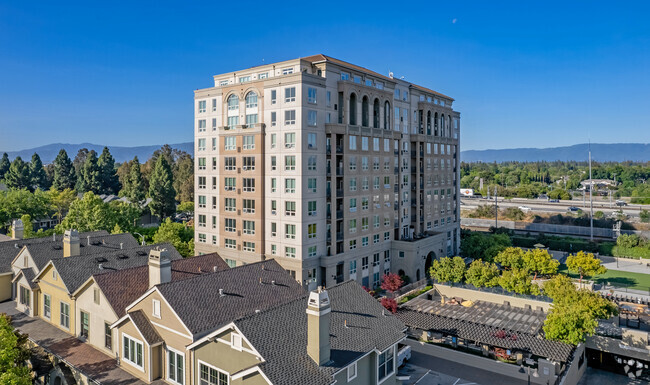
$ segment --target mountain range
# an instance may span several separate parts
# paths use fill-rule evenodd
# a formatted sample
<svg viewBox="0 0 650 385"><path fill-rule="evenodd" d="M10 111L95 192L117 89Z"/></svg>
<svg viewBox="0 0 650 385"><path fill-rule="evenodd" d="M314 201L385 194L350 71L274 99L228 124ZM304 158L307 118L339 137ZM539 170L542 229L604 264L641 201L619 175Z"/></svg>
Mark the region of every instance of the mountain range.
<svg viewBox="0 0 650 385"><path fill-rule="evenodd" d="M468 162L499 162L514 161L523 162L546 161L588 161L588 156L589 146L591 146L592 160L600 162L615 162L632 161L645 162L650 161L650 144L634 143L602 144L593 143L590 145L585 143L570 146L546 148L526 148L504 149L472 150L461 151L461 161Z"/></svg>
<svg viewBox="0 0 650 385"><path fill-rule="evenodd" d="M584 143L570 146L546 148L526 148L504 149L472 150L461 151L461 160L467 162L495 162L517 161L522 162L545 161L588 161L589 144ZM650 144L635 143L603 144L591 143L592 160L600 162L609 162L636 161L645 162L650 161ZM75 157L79 149L86 148L90 150L95 150L98 154L102 152L104 145L93 144L89 143L73 144L55 143L34 148L7 152L11 160L18 156L27 161L31 159L33 153L38 153L44 164L51 163L61 149L65 149L71 159ZM108 146L117 163L131 160L136 155L141 162L145 162L155 150L159 149L162 145L149 145L136 147ZM171 147L193 154L194 142L170 144Z"/></svg>
<svg viewBox="0 0 650 385"><path fill-rule="evenodd" d="M38 147L16 151L6 151L11 161L18 155L25 161L29 161L34 153L38 153L41 159L44 164L51 163L55 158L61 149L65 149L70 159L74 159L78 151L83 148L96 151L98 155L103 151L104 145L93 144L89 143L72 144L55 143ZM138 156L139 161L143 163L150 158L154 151L161 148L163 145L148 145L146 146L127 147L121 146L107 146L116 162L122 162L131 160L134 156ZM169 144L173 148L184 151L193 155L194 142L186 142L184 143Z"/></svg>

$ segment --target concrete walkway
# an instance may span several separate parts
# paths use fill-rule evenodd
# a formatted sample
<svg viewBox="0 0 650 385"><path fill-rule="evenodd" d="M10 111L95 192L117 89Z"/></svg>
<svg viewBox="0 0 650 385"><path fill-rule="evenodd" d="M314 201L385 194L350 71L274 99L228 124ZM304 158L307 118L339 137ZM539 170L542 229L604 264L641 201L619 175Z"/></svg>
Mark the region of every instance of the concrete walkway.
<svg viewBox="0 0 650 385"><path fill-rule="evenodd" d="M98 384L119 385L145 384L117 366L115 358L110 357L91 346L66 333L41 319L36 317L30 317L16 310L14 301L8 301L0 304L0 313L5 313L11 316L13 326L22 333L27 334L30 340L65 362L70 366L92 379Z"/></svg>

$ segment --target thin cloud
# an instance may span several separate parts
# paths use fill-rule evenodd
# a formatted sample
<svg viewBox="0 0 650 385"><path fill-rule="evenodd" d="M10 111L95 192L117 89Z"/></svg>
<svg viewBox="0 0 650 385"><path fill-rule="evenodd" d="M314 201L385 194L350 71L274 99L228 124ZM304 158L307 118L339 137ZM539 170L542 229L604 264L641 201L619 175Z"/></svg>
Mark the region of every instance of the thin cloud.
<svg viewBox="0 0 650 385"><path fill-rule="evenodd" d="M456 24L457 20L457 18L455 18L452 20L452 24Z"/></svg>

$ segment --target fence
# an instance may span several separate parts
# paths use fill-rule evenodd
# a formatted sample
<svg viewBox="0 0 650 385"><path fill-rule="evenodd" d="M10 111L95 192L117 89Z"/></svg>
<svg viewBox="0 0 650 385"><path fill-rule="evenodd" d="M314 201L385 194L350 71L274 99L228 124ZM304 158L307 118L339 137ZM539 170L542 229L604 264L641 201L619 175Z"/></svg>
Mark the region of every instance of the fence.
<svg viewBox="0 0 650 385"><path fill-rule="evenodd" d="M586 237L590 236L590 227L563 225L558 225L542 223L533 223L517 221L498 220L498 226L518 231L522 231L537 232L564 235L572 235ZM495 226L495 220L489 219L465 218L461 218L461 226L489 228ZM614 230L609 228L601 228L593 227L594 237L613 239L615 235ZM650 237L650 231L625 230L621 230L621 234L635 234L646 237Z"/></svg>

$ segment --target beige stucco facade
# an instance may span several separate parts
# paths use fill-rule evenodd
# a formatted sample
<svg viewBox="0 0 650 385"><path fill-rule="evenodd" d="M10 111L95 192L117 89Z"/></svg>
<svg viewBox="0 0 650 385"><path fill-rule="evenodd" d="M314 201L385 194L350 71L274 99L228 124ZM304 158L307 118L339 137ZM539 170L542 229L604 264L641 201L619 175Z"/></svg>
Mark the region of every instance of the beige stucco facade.
<svg viewBox="0 0 650 385"><path fill-rule="evenodd" d="M42 319L48 322L62 330L76 336L76 314L77 316L76 302L70 295L62 280L59 276L54 266L50 264L40 274L39 286L41 293L39 315ZM50 308L49 317L42 307L46 302L45 296L49 297Z"/></svg>
<svg viewBox="0 0 650 385"><path fill-rule="evenodd" d="M81 330L81 321L80 312L86 312L89 316L89 334L86 342L110 356L115 357L116 349L116 333L110 327L118 318L101 290L95 282L91 279L81 288L75 293L76 297L76 305L75 330ZM110 330L110 338L107 337L106 332Z"/></svg>
<svg viewBox="0 0 650 385"><path fill-rule="evenodd" d="M11 273L0 274L0 302L8 300L12 298L12 283L13 273L9 272Z"/></svg>
<svg viewBox="0 0 650 385"><path fill-rule="evenodd" d="M310 57L256 67L214 77L214 87L195 91L195 187L197 224L195 238L197 253L218 252L232 265L252 262L265 258L274 258L300 282L312 289L318 284L328 286L351 278L368 287L377 286L383 273L401 270L413 280L424 278L424 262L409 254L408 266L395 267L395 254L410 248L395 249L393 241L409 241L438 235L435 242L420 242L419 248L428 247L434 258L457 253L459 245L458 191L460 114L452 109L453 99L422 87L330 58L326 60ZM242 190L243 178L255 180L255 193ZM255 213L243 209L243 199L255 198ZM255 221L255 235L247 234L243 221ZM244 168L244 157L255 157L255 169ZM244 143L243 137L254 137L254 149ZM256 94L254 109L246 97Z"/></svg>

